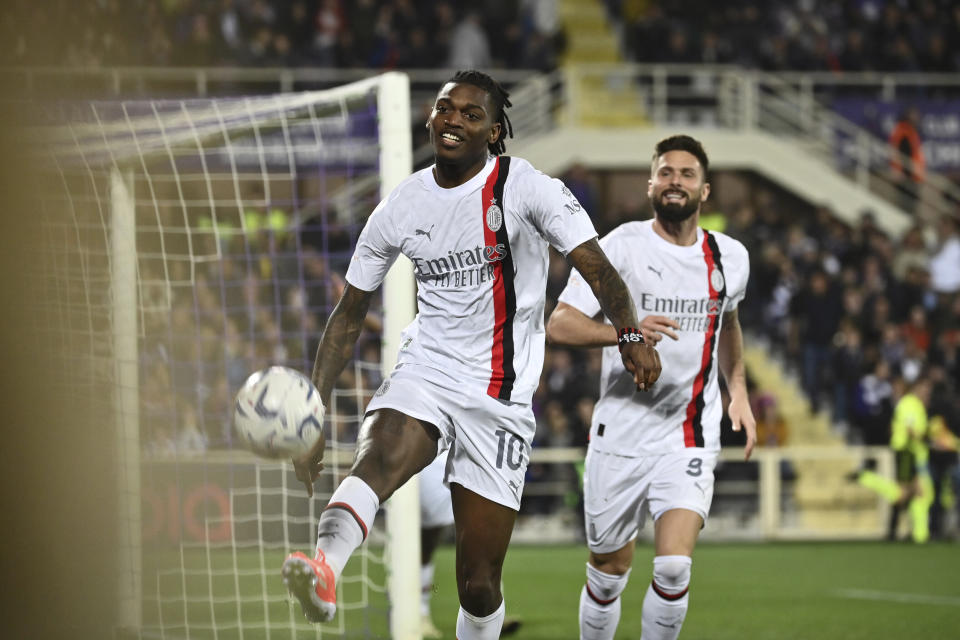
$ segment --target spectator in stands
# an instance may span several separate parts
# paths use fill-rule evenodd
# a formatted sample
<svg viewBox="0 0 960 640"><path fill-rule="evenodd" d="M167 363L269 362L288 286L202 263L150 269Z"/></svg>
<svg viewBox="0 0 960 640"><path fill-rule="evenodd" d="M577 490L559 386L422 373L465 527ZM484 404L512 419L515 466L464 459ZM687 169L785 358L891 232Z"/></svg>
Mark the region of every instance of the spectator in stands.
<svg viewBox="0 0 960 640"><path fill-rule="evenodd" d="M960 234L957 219L944 215L937 219L937 246L931 255L929 265L931 277L931 286L934 292L943 298L960 292Z"/></svg>
<svg viewBox="0 0 960 640"><path fill-rule="evenodd" d="M892 178L897 185L900 207L906 211L915 214L919 203L920 190L925 178L925 159L919 129L919 112L914 108L907 108L899 117L889 137L889 144L891 151L890 167Z"/></svg>
<svg viewBox="0 0 960 640"><path fill-rule="evenodd" d="M822 399L821 395L830 376L830 348L838 327L841 302L838 294L826 273L822 269L817 269L810 274L806 285L790 304L790 315L794 324L793 337L793 348L802 358L802 383L811 404L811 412L819 411Z"/></svg>
<svg viewBox="0 0 960 640"><path fill-rule="evenodd" d="M889 441L889 427L892 416L892 404L893 388L891 381L890 365L885 359L877 357L868 373L860 378L854 400L852 411L852 423L855 428L853 440L868 445L883 445Z"/></svg>
<svg viewBox="0 0 960 640"><path fill-rule="evenodd" d="M778 447L786 444L788 437L788 430L786 422L778 407L777 399L771 394L766 391L755 395L751 402L756 419L757 443L759 447Z"/></svg>
<svg viewBox="0 0 960 640"><path fill-rule="evenodd" d="M918 225L914 225L904 233L900 240L891 266L893 276L901 280L907 278L907 272L910 267L920 267L926 270L928 266L929 256L923 235L923 228Z"/></svg>
<svg viewBox="0 0 960 640"><path fill-rule="evenodd" d="M449 57L446 65L452 68L471 69L481 69L489 67L492 61L489 40L483 28L480 16L478 12L470 10L454 28L451 38Z"/></svg>
<svg viewBox="0 0 960 640"><path fill-rule="evenodd" d="M339 0L321 0L315 16L315 29L312 44L312 52L317 65L329 67L337 66L336 52L340 33L346 29L344 13Z"/></svg>
<svg viewBox="0 0 960 640"><path fill-rule="evenodd" d="M834 424L846 425L850 417L850 410L864 366L864 353L861 333L856 323L847 317L840 323L838 332L834 336L831 355L832 361L831 365L833 385L833 394L832 403Z"/></svg>

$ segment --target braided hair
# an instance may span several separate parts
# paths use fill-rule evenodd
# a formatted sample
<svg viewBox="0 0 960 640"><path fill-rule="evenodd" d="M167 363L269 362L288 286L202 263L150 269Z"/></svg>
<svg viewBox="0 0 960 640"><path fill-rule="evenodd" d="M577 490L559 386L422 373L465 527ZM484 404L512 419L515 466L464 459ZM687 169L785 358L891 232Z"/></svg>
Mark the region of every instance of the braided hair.
<svg viewBox="0 0 960 640"><path fill-rule="evenodd" d="M500 83L485 73L475 70L462 70L457 72L448 82L473 85L483 90L488 94L496 112L496 120L501 126L501 133L496 141L488 144L488 150L493 155L499 155L505 152L505 136L513 137L513 131L511 122L504 110L512 105L509 99L509 94Z"/></svg>

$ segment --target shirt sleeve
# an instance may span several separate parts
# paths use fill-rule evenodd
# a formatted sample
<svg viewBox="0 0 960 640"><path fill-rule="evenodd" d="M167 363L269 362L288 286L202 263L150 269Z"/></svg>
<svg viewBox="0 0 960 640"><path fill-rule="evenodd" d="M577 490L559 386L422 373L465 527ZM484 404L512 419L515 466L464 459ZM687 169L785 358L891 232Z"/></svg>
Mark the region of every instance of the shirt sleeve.
<svg viewBox="0 0 960 640"><path fill-rule="evenodd" d="M388 200L383 200L369 217L359 237L345 277L348 283L357 288L366 291L372 291L379 287L400 252L398 231L391 221L391 208L388 204Z"/></svg>
<svg viewBox="0 0 960 640"><path fill-rule="evenodd" d="M522 176L526 184L523 189L530 221L550 244L565 256L572 250L584 242L598 236L588 214L573 194L560 180L548 176L532 168Z"/></svg>

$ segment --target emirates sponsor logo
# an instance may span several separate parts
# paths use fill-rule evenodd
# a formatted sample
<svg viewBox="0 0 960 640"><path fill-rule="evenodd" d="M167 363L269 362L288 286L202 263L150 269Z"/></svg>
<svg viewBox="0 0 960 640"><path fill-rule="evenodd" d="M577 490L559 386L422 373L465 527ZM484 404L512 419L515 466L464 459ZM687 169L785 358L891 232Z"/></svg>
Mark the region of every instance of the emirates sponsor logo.
<svg viewBox="0 0 960 640"><path fill-rule="evenodd" d="M494 268L495 263L502 261L508 256L507 246L502 242L493 245L479 246L466 250L448 251L446 255L431 258L411 257L418 281L433 284L439 287L467 287L483 284L493 279L495 275Z"/></svg>
<svg viewBox="0 0 960 640"><path fill-rule="evenodd" d="M723 312L725 300L707 297L696 298L662 297L648 293L644 293L639 296L639 309L649 314L666 315L677 321L679 331L705 332L711 327L712 319Z"/></svg>

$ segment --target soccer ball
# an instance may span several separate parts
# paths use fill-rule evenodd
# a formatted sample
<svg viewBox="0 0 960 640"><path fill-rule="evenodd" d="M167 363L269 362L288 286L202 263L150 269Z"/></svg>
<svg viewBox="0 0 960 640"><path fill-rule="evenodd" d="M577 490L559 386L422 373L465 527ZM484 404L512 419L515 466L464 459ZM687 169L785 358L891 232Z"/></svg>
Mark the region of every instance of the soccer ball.
<svg viewBox="0 0 960 640"><path fill-rule="evenodd" d="M306 454L323 435L322 426L325 409L316 388L306 376L290 368L278 366L273 366L251 374L237 394L233 419L235 431L247 448L259 455L270 458L295 457Z"/></svg>

